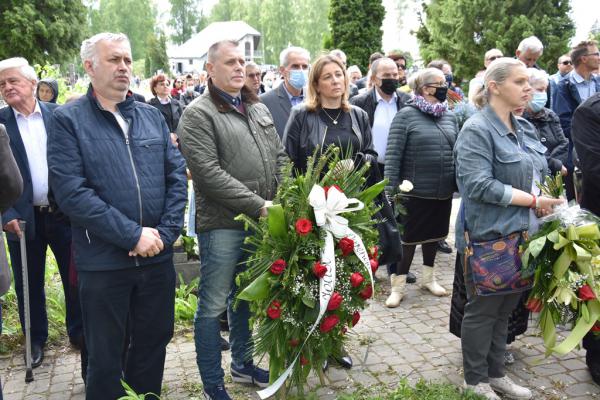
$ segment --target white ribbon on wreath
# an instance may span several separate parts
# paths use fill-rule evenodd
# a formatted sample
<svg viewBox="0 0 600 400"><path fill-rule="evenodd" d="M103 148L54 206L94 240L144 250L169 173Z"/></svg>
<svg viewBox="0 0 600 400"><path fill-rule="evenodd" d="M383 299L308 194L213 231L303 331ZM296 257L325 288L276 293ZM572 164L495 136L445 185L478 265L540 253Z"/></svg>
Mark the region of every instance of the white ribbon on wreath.
<svg viewBox="0 0 600 400"><path fill-rule="evenodd" d="M335 187L331 186L326 194L324 188L318 185L314 185L309 195L309 203L313 208L316 224L326 232L325 245L321 250L321 264L327 267L325 275L320 279L319 288L319 313L316 320L309 331L296 356L292 362L280 377L267 388L257 392L261 399L265 399L274 395L284 383L291 373L307 341L319 324L327 309L328 303L335 288L336 278L335 251L334 237L338 239L346 237L354 241L354 252L363 264L369 275L374 290L374 282L368 253L361 238L348 225L348 220L339 214L361 210L365 205L356 198L349 198Z"/></svg>

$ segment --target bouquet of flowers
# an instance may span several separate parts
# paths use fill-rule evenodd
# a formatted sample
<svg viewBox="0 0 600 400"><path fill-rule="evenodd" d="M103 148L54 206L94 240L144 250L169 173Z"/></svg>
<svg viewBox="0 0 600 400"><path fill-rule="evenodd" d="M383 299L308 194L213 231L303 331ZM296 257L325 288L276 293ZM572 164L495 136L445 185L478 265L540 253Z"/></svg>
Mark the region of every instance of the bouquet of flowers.
<svg viewBox="0 0 600 400"><path fill-rule="evenodd" d="M523 268L527 271L534 271L534 284L526 307L531 311L540 313L539 322L546 350L546 357L552 353L563 355L575 348L589 331L600 332L600 302L598 298L600 291L600 231L598 225L599 219L589 212L581 209L576 205L570 207L565 205L558 207L552 215L547 217L539 232L526 243L523 249L522 260ZM556 178L548 178L544 185L539 186L545 194L556 196L561 194L562 183ZM563 341L557 345L556 325L572 325L573 329Z"/></svg>
<svg viewBox="0 0 600 400"><path fill-rule="evenodd" d="M331 148L320 155L309 159L306 174L293 176L291 164L286 169L273 206L268 208L268 216L257 221L243 215L238 217L255 233L246 240L253 250L247 262L247 269L237 276L238 299L249 301L253 316L255 353L260 356L269 355L271 386L258 394L263 398L270 397L283 387L279 393L283 396L291 386L296 386L301 395L309 372L314 369L324 384L322 366L328 356L340 354L348 330L359 322L361 312L373 294L373 273L378 267L377 231L373 217L377 210L372 200L385 188L385 180L365 189L365 175L369 168L368 164L355 168L347 168L339 157L337 148Z"/></svg>

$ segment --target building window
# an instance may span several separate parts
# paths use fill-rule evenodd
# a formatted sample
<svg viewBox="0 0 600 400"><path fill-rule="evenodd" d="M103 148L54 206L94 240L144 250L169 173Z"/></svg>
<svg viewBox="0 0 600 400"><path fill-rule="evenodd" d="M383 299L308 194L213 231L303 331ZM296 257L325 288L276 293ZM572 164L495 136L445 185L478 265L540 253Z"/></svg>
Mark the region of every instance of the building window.
<svg viewBox="0 0 600 400"><path fill-rule="evenodd" d="M193 65L193 59L189 59L189 65Z"/></svg>

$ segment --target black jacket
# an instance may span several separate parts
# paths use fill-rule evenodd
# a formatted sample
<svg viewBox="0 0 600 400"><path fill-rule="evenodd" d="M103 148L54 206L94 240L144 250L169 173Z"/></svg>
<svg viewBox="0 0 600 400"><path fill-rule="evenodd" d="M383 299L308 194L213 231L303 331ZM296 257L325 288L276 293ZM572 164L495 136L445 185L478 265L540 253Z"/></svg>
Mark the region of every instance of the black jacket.
<svg viewBox="0 0 600 400"><path fill-rule="evenodd" d="M301 104L293 107L285 129L282 141L287 153L294 164L301 171L306 171L306 166L307 158L313 155L314 151L323 141L328 126L322 121L317 112L307 110L305 104ZM351 106L350 114L352 122L352 131L359 139L361 146L355 152L367 153L377 155L373 149L371 130L369 123L367 114L361 109L355 106Z"/></svg>
<svg viewBox="0 0 600 400"><path fill-rule="evenodd" d="M164 118L168 126L169 132L173 133L176 132L180 119L183 113L183 108L179 100L171 98L170 103L171 116L169 113L165 112L163 106L160 101L157 97L153 97L148 103L156 108L160 111Z"/></svg>
<svg viewBox="0 0 600 400"><path fill-rule="evenodd" d="M538 136L541 142L547 148L546 156L547 162L552 174L561 171L562 166L566 164L568 156L568 150L569 144L563 132L558 116L551 109L545 108L538 113L534 115L526 112L523 117L535 126L537 130Z"/></svg>
<svg viewBox="0 0 600 400"><path fill-rule="evenodd" d="M128 132L124 132L113 114L100 106L90 85L87 95L58 108L52 117L48 131L48 158L49 180L55 197L61 209L71 219L75 264L78 270L93 271L117 270L168 261L172 256L172 245L180 233L187 196L187 180L185 174L185 163L180 153L171 143L167 126L159 112L154 107L135 101L131 95L117 105L119 112L129 124ZM152 227L158 230L165 248L158 256L148 258L130 257L127 253L136 247L143 227Z"/></svg>
<svg viewBox="0 0 600 400"><path fill-rule="evenodd" d="M389 179L388 191L393 191L404 179L413 182L414 189L406 195L416 197L434 199L448 199L456 190L455 167L453 149L458 133L458 125L454 114L449 111L439 118L423 112L411 105L400 110L393 119L390 129L386 154L384 176Z"/></svg>
<svg viewBox="0 0 600 400"><path fill-rule="evenodd" d="M4 125L0 124L0 212L3 211L9 207L18 199L22 192L23 188L23 183L19 169L11 150L7 133Z"/></svg>
<svg viewBox="0 0 600 400"><path fill-rule="evenodd" d="M377 105L377 100L375 91L376 89L374 87L363 93L351 98L350 103L364 110L368 115L371 128L374 122L374 116ZM396 96L397 109L398 111L406 105L406 104L412 97L408 94L397 90L396 92L397 98Z"/></svg>
<svg viewBox="0 0 600 400"><path fill-rule="evenodd" d="M583 189L581 206L600 216L600 93L596 93L580 105L576 110L573 116L572 127L572 137L580 162L580 168L583 174Z"/></svg>

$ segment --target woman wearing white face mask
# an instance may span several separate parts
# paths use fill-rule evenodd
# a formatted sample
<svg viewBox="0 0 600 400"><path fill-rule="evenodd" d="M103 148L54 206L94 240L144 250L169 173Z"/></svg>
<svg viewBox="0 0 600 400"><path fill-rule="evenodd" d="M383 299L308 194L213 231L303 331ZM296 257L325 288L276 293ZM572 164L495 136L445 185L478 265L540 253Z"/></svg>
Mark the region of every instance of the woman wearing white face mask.
<svg viewBox="0 0 600 400"><path fill-rule="evenodd" d="M544 71L533 68L528 68L529 83L533 90L532 97L527 106L523 116L537 128L539 138L541 142L547 149L546 156L549 167L553 175L559 172L564 176L568 173L565 165L568 154L568 141L564 135L558 116L551 110L545 107L547 100L548 75Z"/></svg>

